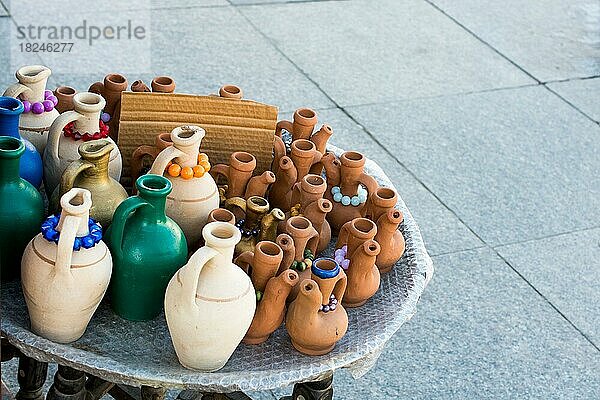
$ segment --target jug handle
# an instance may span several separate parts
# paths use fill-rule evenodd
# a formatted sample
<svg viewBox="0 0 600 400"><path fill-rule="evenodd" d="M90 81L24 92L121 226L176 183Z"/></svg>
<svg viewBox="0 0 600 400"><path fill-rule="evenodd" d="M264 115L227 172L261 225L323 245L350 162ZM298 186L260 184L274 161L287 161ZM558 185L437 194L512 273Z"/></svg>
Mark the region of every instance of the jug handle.
<svg viewBox="0 0 600 400"><path fill-rule="evenodd" d="M168 164L170 162L175 158L180 157L185 157L187 154L173 146L171 146L166 148L159 153L154 161L150 170L148 173L162 176L163 175Z"/></svg>
<svg viewBox="0 0 600 400"><path fill-rule="evenodd" d="M60 136L64 127L69 123L77 120L84 116L78 112L73 110L62 113L54 120L49 130L48 137L47 149L55 159L59 159L59 146Z"/></svg>
<svg viewBox="0 0 600 400"><path fill-rule="evenodd" d="M187 264L178 271L177 276L177 280L182 288L182 295L184 302L189 302L190 305L195 305L196 296L199 276L206 263L219 254L217 250L207 246L204 246L197 250L190 258Z"/></svg>
<svg viewBox="0 0 600 400"><path fill-rule="evenodd" d="M79 159L72 161L62 174L59 189L59 198L63 196L67 192L73 188L75 183L76 178L83 172L96 166L94 164L85 160Z"/></svg>
<svg viewBox="0 0 600 400"><path fill-rule="evenodd" d="M301 184L300 182L296 182L292 187L291 202L291 206L293 207L297 204L301 204Z"/></svg>
<svg viewBox="0 0 600 400"><path fill-rule="evenodd" d="M58 243L54 270L56 275L63 277L72 278L71 269L71 264L73 252L73 246L80 223L80 217L72 215L66 215L63 220L62 226Z"/></svg>
<svg viewBox="0 0 600 400"><path fill-rule="evenodd" d="M146 145L140 145L133 153L130 162L130 167L132 178L133 184L133 188L135 191L135 183L140 174L142 167L142 160L144 156L149 156L155 159L158 153L154 146Z"/></svg>
<svg viewBox="0 0 600 400"><path fill-rule="evenodd" d="M16 98L20 95L27 92L29 94L33 92L31 88L22 84L17 82L11 85L4 91L3 96L6 96Z"/></svg>
<svg viewBox="0 0 600 400"><path fill-rule="evenodd" d="M336 283L332 292L338 301L341 302L345 293L347 284L347 276L344 270L340 267L340 272L338 276L338 279Z"/></svg>
<svg viewBox="0 0 600 400"><path fill-rule="evenodd" d="M293 138L293 125L291 121L283 120L278 122L277 122L276 126L275 135L276 136L281 138L282 134L282 130L284 130L284 129L289 132L292 136Z"/></svg>
<svg viewBox="0 0 600 400"><path fill-rule="evenodd" d="M229 210L230 210L230 212L233 207L237 207L241 209L245 214L247 210L247 200L241 197L231 197L225 201L224 207Z"/></svg>
<svg viewBox="0 0 600 400"><path fill-rule="evenodd" d="M237 265L248 274L254 258L254 252L252 251L245 251L239 255L233 262Z"/></svg>
<svg viewBox="0 0 600 400"><path fill-rule="evenodd" d="M121 203L116 210L113 219L111 227L111 236L110 241L114 245L110 247L112 251L121 258L123 257L123 235L126 222L132 212L143 206L150 206L150 203L139 197L134 196L128 198Z"/></svg>

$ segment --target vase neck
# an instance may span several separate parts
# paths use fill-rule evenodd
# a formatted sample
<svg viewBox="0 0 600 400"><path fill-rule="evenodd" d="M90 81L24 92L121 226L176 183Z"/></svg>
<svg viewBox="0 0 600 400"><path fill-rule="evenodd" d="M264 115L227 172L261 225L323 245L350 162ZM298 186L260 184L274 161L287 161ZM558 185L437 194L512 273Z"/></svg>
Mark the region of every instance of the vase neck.
<svg viewBox="0 0 600 400"><path fill-rule="evenodd" d="M19 169L20 159L18 158L6 158L0 157L0 181L5 182L9 182L16 181L20 179L19 173Z"/></svg>
<svg viewBox="0 0 600 400"><path fill-rule="evenodd" d="M19 118L23 111L23 105L16 99L9 97L2 96L0 99L0 136L8 136L20 139L19 128Z"/></svg>
<svg viewBox="0 0 600 400"><path fill-rule="evenodd" d="M19 172L20 160L25 150L23 142L13 137L0 136L0 181L5 182L15 182L20 179Z"/></svg>
<svg viewBox="0 0 600 400"><path fill-rule="evenodd" d="M166 202L166 196L149 195L142 192L139 193L141 199L142 198L150 204L150 207L141 207L138 212L143 219L151 221L162 222L166 221L167 217L165 212Z"/></svg>
<svg viewBox="0 0 600 400"><path fill-rule="evenodd" d="M21 95L22 99L32 102L42 102L45 98L45 91L48 78L51 73L50 69L46 67L38 65L34 65L30 66L26 66L21 68L17 71L16 76L20 83L27 87L32 91L22 93Z"/></svg>

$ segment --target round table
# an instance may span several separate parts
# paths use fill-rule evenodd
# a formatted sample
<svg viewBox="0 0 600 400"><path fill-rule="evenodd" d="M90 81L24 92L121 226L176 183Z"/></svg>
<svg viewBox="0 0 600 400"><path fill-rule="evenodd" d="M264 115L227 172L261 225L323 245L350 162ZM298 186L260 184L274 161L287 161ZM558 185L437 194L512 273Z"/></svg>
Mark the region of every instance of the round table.
<svg viewBox="0 0 600 400"><path fill-rule="evenodd" d="M240 344L224 368L210 374L185 369L179 363L173 349L163 314L151 321L141 322L127 321L115 315L104 301L94 315L84 336L72 344L58 344L30 333L27 311L19 282L1 284L1 334L20 354L35 363L57 363L61 366L63 375L85 374L96 379L98 385L124 384L148 389L145 397L156 398L168 388L189 389L206 393L226 393L238 391L257 391L273 389L303 382L312 382L319 387L330 381L333 371L340 368L349 368L354 377L360 377L373 366L387 341L416 312L416 305L433 272L432 262L425 248L417 225L400 196L397 207L404 213L404 221L400 227L406 242L406 251L390 273L382 275L380 289L363 307L347 309L349 320L348 333L339 341L331 353L321 356L306 356L294 350L284 326L280 327L265 343L258 345ZM368 159L364 170L376 179L381 186L393 187L392 183L376 163ZM56 376L54 388L58 383L78 378L73 376ZM333 146L328 146L328 150L338 155L343 151ZM304 387L298 386L299 390L310 388L310 384ZM150 388L160 388L157 393Z"/></svg>

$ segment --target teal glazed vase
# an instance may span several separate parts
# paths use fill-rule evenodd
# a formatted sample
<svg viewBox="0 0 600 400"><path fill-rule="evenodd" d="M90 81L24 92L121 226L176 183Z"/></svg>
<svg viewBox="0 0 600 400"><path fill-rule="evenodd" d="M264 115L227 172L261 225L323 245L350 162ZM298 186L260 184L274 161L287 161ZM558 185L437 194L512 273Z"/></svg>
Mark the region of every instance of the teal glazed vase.
<svg viewBox="0 0 600 400"><path fill-rule="evenodd" d="M22 138L19 133L19 119L24 110L24 106L19 100L12 97L0 96L0 136L10 136L22 140L24 144L24 151L21 157L19 172L20 176L32 184L35 188L39 188L41 184L43 174L41 157L33 144L27 140Z"/></svg>
<svg viewBox="0 0 600 400"><path fill-rule="evenodd" d="M6 281L18 278L20 274L21 257L28 242L38 233L44 217L44 205L41 195L34 186L19 176L20 161L26 150L25 144L19 139L7 136L0 136L0 252L1 280Z"/></svg>
<svg viewBox="0 0 600 400"><path fill-rule="evenodd" d="M139 177L136 182L138 194L123 201L115 211L112 224L104 235L113 257L113 271L110 289L111 306L116 314L128 320L140 321L152 319L162 312L167 284L176 271L186 263L188 250L185 236L180 227L170 218L165 215L166 196L172 191L172 183L163 176L148 174Z"/></svg>

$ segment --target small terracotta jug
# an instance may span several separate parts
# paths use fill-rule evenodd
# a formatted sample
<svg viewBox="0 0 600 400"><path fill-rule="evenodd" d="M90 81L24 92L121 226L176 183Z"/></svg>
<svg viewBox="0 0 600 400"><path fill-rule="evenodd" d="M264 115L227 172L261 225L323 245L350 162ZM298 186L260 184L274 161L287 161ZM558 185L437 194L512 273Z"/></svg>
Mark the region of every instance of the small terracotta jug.
<svg viewBox="0 0 600 400"><path fill-rule="evenodd" d="M253 177L253 173L256 167L256 159L252 154L241 151L231 153L229 165L223 164L219 164L212 166L210 172L216 180L220 177L224 177L227 183L224 188L222 202L232 197L242 197L246 199L252 196L259 196L264 197L268 189L269 185L275 181L275 175L270 171L265 171L262 175Z"/></svg>
<svg viewBox="0 0 600 400"><path fill-rule="evenodd" d="M300 352L309 355L321 355L329 353L335 345L346 333L348 326L348 316L341 303L343 296L343 288L344 284L340 278L338 286L334 286L333 292L337 303L333 310L324 311L323 300L325 296L321 291L318 283L311 279L306 279L301 282L298 297L289 305L285 325L291 339L292 345ZM338 274L344 274L337 265ZM327 285L326 290L330 290L330 285ZM326 273L333 274L333 270ZM336 279L334 278L322 278L326 279Z"/></svg>
<svg viewBox="0 0 600 400"><path fill-rule="evenodd" d="M276 276L281 262L283 258L283 251L276 243L268 241L261 241L256 244L254 251L246 251L242 253L235 259L234 263L242 268L246 273L250 275L253 284L256 291L263 293L268 282L272 277Z"/></svg>
<svg viewBox="0 0 600 400"><path fill-rule="evenodd" d="M73 87L67 86L60 86L55 89L54 94L58 100L58 103L55 109L60 113L73 110L74 108L73 97L77 92Z"/></svg>
<svg viewBox="0 0 600 400"><path fill-rule="evenodd" d="M353 254L349 255L350 263L346 271L347 279L347 287L345 292L343 304L347 307L358 307L362 305L377 292L380 284L380 273L378 268L375 263L377 257L381 250L380 245L374 240L367 240L355 250Z"/></svg>
<svg viewBox="0 0 600 400"><path fill-rule="evenodd" d="M226 222L235 225L236 219L234 214L230 211L226 209L222 208L218 208L211 211L208 216L207 223L214 222Z"/></svg>
<svg viewBox="0 0 600 400"><path fill-rule="evenodd" d="M94 93L101 95L105 99L106 103L103 111L108 114L110 118L108 124L110 128L109 133L111 138L116 141L118 137L118 132L120 113L121 93L127 89L128 85L127 79L122 75L114 73L105 76L104 81L102 82L96 82L89 87L88 91Z"/></svg>
<svg viewBox="0 0 600 400"><path fill-rule="evenodd" d="M201 142L205 135L205 131L201 127L189 125L176 128L171 132L170 137L173 145L162 150L157 156L149 172L153 174L163 175L169 179L173 186L173 191L167 198L166 214L173 219L183 229L189 247L199 242L202 228L206 223L208 215L211 211L219 207L219 194L215 181L209 173L203 173L200 177L196 177L194 172L191 176L183 176L184 169L191 169L199 164L199 150ZM177 164L182 174L178 176L173 176L167 171L167 167Z"/></svg>
<svg viewBox="0 0 600 400"><path fill-rule="evenodd" d="M219 92L219 96L221 97L239 100L243 98L243 92L241 88L235 85L225 85L220 88Z"/></svg>
<svg viewBox="0 0 600 400"><path fill-rule="evenodd" d="M263 241L275 241L277 234L277 224L285 218L284 213L278 208L271 209L268 201L262 197L256 196L252 196L246 200L240 197L232 197L225 202L225 208L230 209L238 208L244 212L243 218L236 218L236 225L242 233L242 240L236 245L235 254L240 254L246 251L252 251L258 242Z"/></svg>
<svg viewBox="0 0 600 400"><path fill-rule="evenodd" d="M300 280L310 278L310 268L315 257L319 239L318 233L314 228L309 220L302 216L290 217L286 222L285 231L286 236L278 235L277 242L284 251L284 256L285 268L289 268L295 270L299 273ZM294 300L298 293L299 286L295 286L292 290L289 297L289 301ZM293 246L288 245L288 238L292 238ZM287 255L293 250L293 258Z"/></svg>
<svg viewBox="0 0 600 400"><path fill-rule="evenodd" d="M117 208L128 196L121 184L108 175L109 157L115 146L111 141L103 139L82 143L79 148L80 159L74 161L67 167L62 176L60 185L55 190L51 198L50 209L58 211L58 200L67 192L75 187L87 189L91 192L92 200L92 205L89 211L91 217L97 220L105 230L111 224L114 212Z"/></svg>
<svg viewBox="0 0 600 400"><path fill-rule="evenodd" d="M347 255L351 255L365 242L374 239L377 233L377 227L374 222L366 218L356 218L345 223L339 231L338 238L335 248L340 250L343 246L347 246L346 253ZM346 263L340 263L345 270L347 267Z"/></svg>
<svg viewBox="0 0 600 400"><path fill-rule="evenodd" d="M20 115L19 128L20 135L34 145L40 154L43 154L48 138L49 129L53 122L58 117L59 112L56 108L58 100L50 90L46 90L47 81L52 71L47 67L39 65L31 65L19 68L16 73L16 77L18 82L7 88L3 95L6 96L17 98L23 102L24 106L24 112Z"/></svg>
<svg viewBox="0 0 600 400"><path fill-rule="evenodd" d="M153 79L151 83L152 91L160 93L174 93L176 85L172 77L166 76L158 76Z"/></svg>
<svg viewBox="0 0 600 400"><path fill-rule="evenodd" d="M253 285L248 275L232 262L235 245L241 238L239 230L231 224L222 222L213 222L204 226L203 233L206 245L195 252L187 263L173 276L166 290L165 303L165 314L168 327L178 359L184 367L209 372L218 370L224 366L246 333L252 321L256 307L256 297Z"/></svg>
<svg viewBox="0 0 600 400"><path fill-rule="evenodd" d="M37 235L28 245L23 255L21 266L22 286L31 322L31 330L38 335L59 343L69 343L81 337L107 289L111 275L112 267L111 254L102 240L102 229L89 218L89 210L92 204L90 191L77 188L69 191L61 199L62 212L60 218L51 215L42 225L42 233Z"/></svg>
<svg viewBox="0 0 600 400"><path fill-rule="evenodd" d="M389 272L394 265L403 255L405 248L405 243L403 235L398 228L403 220L403 216L401 212L395 208L397 201L397 193L391 188L380 187L375 192L370 195L366 205L364 215L376 223L378 228L375 239L382 247L382 251L377 257L377 265L382 273Z"/></svg>
<svg viewBox="0 0 600 400"><path fill-rule="evenodd" d="M114 141L108 137L104 123L100 119L100 114L105 105L104 99L99 95L87 92L76 94L73 98L74 110L65 112L55 119L50 129L47 146L43 156L44 176L44 186L49 197L60 182L62 174L69 164L79 158L78 148L80 144L88 140L105 139L114 145L109 161L109 176L118 181L121 175L122 163L121 155Z"/></svg>
<svg viewBox="0 0 600 400"><path fill-rule="evenodd" d="M333 231L336 232L347 222L362 216L363 210L369 194L373 193L377 190L378 185L374 178L364 172L365 157L360 153L352 151L347 151L342 154L338 160L332 153L326 154L321 160L325 169L326 173L328 188L324 196L329 200L333 202L333 210L326 215Z"/></svg>
<svg viewBox="0 0 600 400"><path fill-rule="evenodd" d="M130 162L130 168L132 181L136 182L138 177L150 170L151 164L145 166L145 162L148 158L152 162L154 161L159 153L166 148L172 145L169 132L164 132L159 134L155 138L155 143L153 146L149 145L140 145L133 153Z"/></svg>

